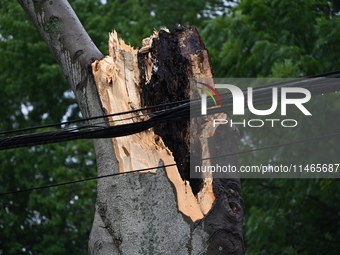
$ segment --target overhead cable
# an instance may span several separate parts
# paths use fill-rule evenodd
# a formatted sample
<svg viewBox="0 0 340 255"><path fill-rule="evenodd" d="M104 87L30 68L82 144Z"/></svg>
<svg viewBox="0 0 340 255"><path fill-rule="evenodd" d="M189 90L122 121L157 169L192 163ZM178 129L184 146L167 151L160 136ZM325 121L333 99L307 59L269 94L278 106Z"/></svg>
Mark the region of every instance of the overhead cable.
<svg viewBox="0 0 340 255"><path fill-rule="evenodd" d="M180 119L187 119L191 117L196 117L200 116L201 107L201 103L199 99L189 100L190 99L181 101L152 107L152 108L161 107L165 105L180 104L171 108L160 110L155 112L132 116L127 119L137 119L135 122L111 126L95 124L68 128L59 130L30 134L25 134L12 137L8 137L0 139L0 150L30 146L47 144L82 139L91 139L108 138L125 136L140 132L155 126L159 124ZM340 90L340 83L337 79L340 75L336 74L329 77L317 77L312 79L308 78L291 80L278 83L253 88L253 103L255 107L271 103L272 97L272 87L276 87L280 88L287 87L293 87L306 88L311 92L312 96L336 92ZM231 93L225 93L220 95L224 103L222 107L213 107L208 110L208 114L224 112L229 113L232 109L233 105L232 100L233 97ZM140 112L146 109L151 109L149 108L139 109L127 112L95 117L81 120L82 121L98 118L102 118L135 112ZM138 120L142 116L148 116L149 119L142 121ZM213 106L213 102L208 100L208 107ZM290 93L291 97L299 96L299 94ZM243 90L245 98L248 96L247 91ZM118 119L110 122L115 122L122 121ZM12 131L0 133L1 134L7 134Z"/></svg>
<svg viewBox="0 0 340 255"><path fill-rule="evenodd" d="M114 117L116 116L129 114L131 113L142 112L150 110L162 108L170 106L178 105L195 101L195 99L187 99L179 101L166 103L128 111L111 114L80 119L57 123L51 124L32 127L25 128L0 132L0 135L10 134L15 133L53 127L57 127L64 126L76 123L84 122L97 119L105 119L109 117ZM340 70L330 72L311 76L303 78L298 78L292 79L288 81L279 82L257 87L253 89L257 94L259 89L268 88L279 86L288 86L294 83L300 83L311 80L310 78L314 78L313 82L315 83L315 81L320 82L320 80L316 80L315 78L340 78ZM333 88L331 86L327 88L321 86L319 84L313 84L321 88L321 93L331 93L338 90ZM222 94L222 99L230 100L231 93ZM315 91L311 91L314 95L321 94L316 92L318 88L314 88ZM136 118L141 115L137 115L131 118ZM257 95L255 99L261 99ZM244 93L247 93L246 90L243 90ZM310 86L308 89L312 89ZM200 100L198 97L196 100Z"/></svg>
<svg viewBox="0 0 340 255"><path fill-rule="evenodd" d="M86 178L79 180L47 185L36 187L24 189L20 189L13 191L11 191L0 193L0 197L1 196L20 193L33 191L35 190L39 190L62 186L75 184L88 181L96 180L104 178L113 177L126 174L130 174L134 173L143 172L156 169L163 168L190 163L189 161L184 163L177 163L160 166L151 167L124 172L115 173L94 177ZM299 140L291 141L286 143L273 145L252 149L239 152L222 155L214 157L205 158L201 159L202 161L207 160L224 157L228 157L243 154L249 153L257 151L276 148L281 147L288 146L299 143L308 142L314 140L318 140L325 139L333 137L340 136L340 132L336 133L330 134L314 137L311 137Z"/></svg>

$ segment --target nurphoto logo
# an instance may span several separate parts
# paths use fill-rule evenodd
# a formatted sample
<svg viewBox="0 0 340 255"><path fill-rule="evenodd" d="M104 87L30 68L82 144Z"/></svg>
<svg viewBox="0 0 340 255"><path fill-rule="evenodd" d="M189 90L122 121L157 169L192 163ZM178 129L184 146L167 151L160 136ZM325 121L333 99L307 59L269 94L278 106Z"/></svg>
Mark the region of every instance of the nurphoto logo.
<svg viewBox="0 0 340 255"><path fill-rule="evenodd" d="M207 95L211 98L215 106L223 107L224 103L221 96L217 90L229 91L232 97L232 115L245 115L245 107L255 116L267 116L272 114L277 111L280 102L280 112L281 116L287 116L287 106L292 105L296 107L306 116L312 116L311 112L304 106L311 98L311 94L309 90L305 88L295 87L277 87L267 88L267 91L271 89L271 92L266 99L270 108L264 109L257 109L254 104L257 100L256 96L261 96L260 93L254 93L253 87L248 87L247 89L241 90L238 86L230 84L220 84L210 85L205 82L195 81L199 85L197 88L202 91L201 95L201 115L207 115ZM213 119L212 124L214 126L222 124L237 125L241 125L244 127L261 127L268 123L273 128L278 122L284 127L296 127L298 124L297 120L293 119L275 119L271 118L259 119L257 118L248 120L244 119L241 121L236 122L231 119Z"/></svg>
<svg viewBox="0 0 340 255"><path fill-rule="evenodd" d="M266 162L254 162L254 164L240 164L239 155L252 152L251 136L257 133L261 135L255 139L265 140L267 132L271 132L279 138L284 135L294 133L298 126L302 128L316 118L314 101L311 96L313 90L309 88L311 79L302 79L232 78L217 79L208 78L191 80L190 129L190 178L221 178L225 179L242 178L289 178L318 176L326 172L331 173L332 169L336 169L337 164L315 165L311 164L307 165L292 163L279 163L275 161L275 155ZM249 149L239 153L238 144L249 142ZM264 145L262 149L267 149ZM313 170L313 175L309 173Z"/></svg>

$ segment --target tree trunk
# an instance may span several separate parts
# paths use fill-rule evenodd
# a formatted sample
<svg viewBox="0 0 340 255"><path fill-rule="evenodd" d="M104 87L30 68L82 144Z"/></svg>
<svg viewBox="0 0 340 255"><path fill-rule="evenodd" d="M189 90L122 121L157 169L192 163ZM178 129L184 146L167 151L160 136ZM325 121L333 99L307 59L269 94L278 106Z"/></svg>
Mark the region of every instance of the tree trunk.
<svg viewBox="0 0 340 255"><path fill-rule="evenodd" d="M160 166L157 170L126 174L116 177L99 179L95 217L89 241L89 252L94 255L106 254L243 254L242 222L243 218L243 206L239 179L214 179L210 176L198 180L190 178L188 162L190 149L189 118L159 126L131 136L111 139L97 139L93 141L95 146L99 176L108 174ZM87 35L67 1L37 1L33 2L20 0L21 4L51 49L69 82L75 94L84 117L89 117L125 111L189 98L190 88L190 80L194 78L212 78L213 74L208 54L195 28L187 26L177 28L171 32L161 30L143 41L143 48L136 50L127 45L114 33L110 36L109 45L110 55L104 58ZM238 135L233 128L224 134L217 129L213 131L219 136L228 136L228 142L224 151L237 151ZM113 125L132 122L131 118L142 113L138 112L123 116L124 120L113 118L109 119ZM133 119L141 122L149 116L146 116ZM205 127L201 127L200 132L206 132ZM204 140L201 145L207 145L208 141ZM213 146L209 145L210 150L216 150ZM89 66L93 61L92 72Z"/></svg>

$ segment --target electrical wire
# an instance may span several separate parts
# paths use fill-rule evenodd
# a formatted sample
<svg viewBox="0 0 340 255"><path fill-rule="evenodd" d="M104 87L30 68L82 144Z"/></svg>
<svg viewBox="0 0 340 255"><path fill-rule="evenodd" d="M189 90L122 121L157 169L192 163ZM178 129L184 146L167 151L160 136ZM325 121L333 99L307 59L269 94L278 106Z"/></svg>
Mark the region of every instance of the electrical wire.
<svg viewBox="0 0 340 255"><path fill-rule="evenodd" d="M121 115L130 114L132 113L145 111L169 106L176 105L189 102L189 99L186 100L178 101L147 107L128 111L105 115L86 118L81 119L62 122L51 124L43 125L32 127L25 128L6 131L4 131L0 132L0 135L4 135L9 134L21 132L47 128L54 127L62 126L63 125L67 125L75 123L84 122L97 119L103 118L113 117ZM132 117L133 118L144 116L145 115L140 115ZM115 120L118 121L127 120L125 119L121 119L123 120ZM108 122L112 122L114 121L110 121ZM103 123L107 123L107 120L106 122ZM144 114L147 115L149 114Z"/></svg>
<svg viewBox="0 0 340 255"><path fill-rule="evenodd" d="M125 136L140 132L155 126L159 124L180 119L187 119L191 117L195 117L200 116L201 106L201 102L198 100L189 101L183 100L180 105L170 108L146 114L133 116L125 119L110 121L115 122L129 119L140 118L144 116L151 117L147 120L112 126L102 126L94 124L76 127L66 128L59 130L30 134L26 134L10 137L0 139L0 150L3 150L22 147L62 142L80 139L91 139L108 138ZM323 94L334 92L340 90L340 84L337 79L327 78L317 78L313 79L308 79L296 80L285 83L279 87L297 87L308 88L313 96ZM254 106L265 105L271 103L272 91L268 84L266 87L254 88L253 95L253 102ZM212 114L222 112L228 112L232 110L232 93L226 93L221 95L222 100L226 103L221 107L215 107L208 109L208 114ZM128 113L140 111L141 109L125 112L124 114ZM291 98L300 94L290 93ZM249 94L244 90L245 99ZM208 103L208 107L213 106L213 102ZM118 113L110 116L119 115L123 113ZM161 107L162 105L156 106Z"/></svg>
<svg viewBox="0 0 340 255"><path fill-rule="evenodd" d="M87 178L79 180L72 181L42 186L13 191L11 191L0 193L0 197L1 196L26 192L30 192L36 190L40 190L45 189L62 186L80 183L105 178L118 176L120 175L136 173L146 171L162 168L181 165L185 164L190 163L190 161L185 163L177 163L160 166L153 167L134 170L126 172L116 173L109 174L100 176ZM311 137L299 140L291 141L286 143L267 146L239 152L222 155L214 157L204 158L199 161L207 160L224 157L228 157L238 155L249 153L262 150L271 149L281 147L288 146L299 143L307 142L315 140L319 140L333 137L340 136L340 132L337 133L329 134L315 137Z"/></svg>
<svg viewBox="0 0 340 255"><path fill-rule="evenodd" d="M139 112L147 109L151 109L168 106L175 104L181 104L174 107L144 114L132 116L124 119L112 120L108 122L117 122L125 120L132 120L146 116L150 119L124 124L111 126L107 126L107 121L102 127L97 123L77 127L65 128L64 129L32 134L26 134L10 137L0 139L0 150L3 150L22 147L69 141L79 139L91 139L108 138L125 136L140 132L155 126L159 124L180 119L187 119L191 117L195 117L200 116L201 107L201 103L199 98L192 100L186 100L155 106L125 112L79 120L60 123L48 125L48 126L66 124L94 119L110 117L125 114ZM290 80L279 84L276 83L275 86L280 88L287 87L292 87L307 88L311 92L312 96L340 91L340 84L336 78L339 76L338 74L330 77L317 77L313 79L308 78ZM272 99L272 90L273 84L253 88L253 103L254 107L269 104ZM222 107L211 107L214 106L212 101L208 101L208 114L211 114L223 112L227 113L232 110L232 101L233 97L231 93L225 93L220 95L224 103ZM297 93L289 93L290 97L294 98L300 95ZM3 134L18 132L17 130L1 132ZM246 100L248 96L248 92L244 89L243 92ZM277 101L281 100L280 94ZM24 129L36 129L37 127Z"/></svg>
<svg viewBox="0 0 340 255"><path fill-rule="evenodd" d="M175 105L183 104L200 100L200 97L195 99L187 99L179 101L173 102L137 109L132 110L124 112L92 117L69 121L52 124L38 126L19 129L0 132L0 135L10 134L15 133L53 127L88 121L102 118L105 119L105 118L145 111L152 110L158 108L162 108ZM328 78L340 78L340 70L330 72L321 74L314 75L304 78L298 78L287 81L278 82L262 86L258 86L254 88L254 92L258 93L258 91L265 88L273 87L290 86L300 86L297 84L311 80L311 78L323 78L321 79ZM222 99L226 99L230 99L231 93L226 93L221 95ZM147 113L143 115L138 115L131 117L131 119L149 115L152 113ZM334 92L334 89L329 90L329 87L327 92L324 87L321 89L327 93ZM313 89L314 95L321 93L315 93L317 90L311 86L308 88ZM126 119L121 119L123 120L119 120L109 121L112 122L121 121ZM242 90L246 94L246 90ZM106 121L100 123L108 123ZM295 83L295 85L291 84ZM222 101L228 101L224 100Z"/></svg>
<svg viewBox="0 0 340 255"><path fill-rule="evenodd" d="M160 168L165 167L175 166L177 164L172 164L170 165L160 166L147 168L143 169L134 170L126 172L122 172L110 174L94 177L87 178L79 180L72 181L61 183L53 184L42 186L13 191L8 192L0 193L0 196L4 196L7 195L20 193L33 191L36 190L48 189L50 188L68 185L95 180L122 175L127 174L137 173L140 172L152 170Z"/></svg>

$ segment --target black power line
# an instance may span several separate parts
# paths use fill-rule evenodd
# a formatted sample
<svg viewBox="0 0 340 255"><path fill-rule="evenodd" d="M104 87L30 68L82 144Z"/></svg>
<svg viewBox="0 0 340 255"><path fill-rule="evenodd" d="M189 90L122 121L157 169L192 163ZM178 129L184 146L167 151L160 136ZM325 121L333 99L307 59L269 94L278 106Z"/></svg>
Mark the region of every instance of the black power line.
<svg viewBox="0 0 340 255"><path fill-rule="evenodd" d="M64 125L68 125L76 123L85 122L92 120L99 119L104 119L106 124L107 122L107 118L110 117L118 116L133 113L151 110L153 109L162 108L169 106L177 105L189 102L189 98L188 100L185 100L173 102L142 108L129 111L112 114L97 116L86 118L57 123L38 126L19 129L0 132L0 135L4 135L34 130L47 128L54 127L59 127ZM137 115L139 116L134 116L133 118L144 116L144 115ZM147 113L149 114L145 114L145 116L146 116L152 113ZM119 121L125 120L127 119L123 119L121 120L116 120ZM96 123L99 124L101 123Z"/></svg>
<svg viewBox="0 0 340 255"><path fill-rule="evenodd" d="M195 99L188 99L180 101L173 102L142 108L129 111L106 115L90 117L91 118L86 118L51 124L38 126L19 129L0 132L0 135L11 134L26 131L55 127L77 123L84 122L97 119L105 119L105 123L107 123L107 118L116 116L145 111L183 104L200 100L199 98ZM315 79L318 78L324 79L327 78L340 78L340 70L336 71L311 76L304 78L298 78L266 85L254 88L254 92L258 94L254 99L260 99L259 94L260 89L275 87L287 86L291 85L295 83L301 84L303 82L310 81L312 77L314 82L309 82L309 84L314 83L314 89L310 84L308 89L312 89L313 95L317 95L323 93L330 93L338 90L338 85L335 89L333 86L323 87L320 86L320 79ZM224 101L230 100L231 93L222 94L222 99L226 99ZM143 116L147 116L151 114L150 112L146 114L132 117L133 118L137 118ZM244 89L243 91L246 95L247 92ZM315 84L319 89L315 88ZM315 82L319 82L316 85ZM121 121L120 119L115 121ZM158 113L156 111L154 114ZM110 122L115 122L114 120ZM96 124L101 124L100 122Z"/></svg>
<svg viewBox="0 0 340 255"><path fill-rule="evenodd" d="M175 104L180 104L180 105L167 109L141 115L136 115L127 119L136 118L147 115L151 118L145 121L137 121L133 123L111 126L95 124L69 128L59 130L40 133L19 135L20 136L9 137L0 139L0 150L53 143L68 141L79 139L89 139L108 138L125 136L140 132L155 126L159 124L180 119L200 116L201 104L199 99L189 100L171 103L120 113L67 122L55 124L47 125L48 127L77 122L81 121L85 121L130 113L140 112L146 109L157 108L163 107ZM265 105L271 102L272 98L272 87L276 87L280 88L287 87L293 87L306 88L311 92L312 96L334 92L340 90L340 83L336 78L340 77L340 73L329 77L321 77L296 79L264 86L256 87L253 90L253 102L254 106L258 106ZM223 102L227 102L221 107L215 107L208 110L208 114L212 114L222 112L228 112L232 110L232 93L226 93L221 95ZM0 133L5 134L17 132L17 130ZM290 93L291 97L299 96L298 94ZM40 127L29 128L23 130L29 130L36 129ZM243 90L244 95L247 99L247 91ZM211 101L208 107L213 106ZM121 121L120 119L113 122Z"/></svg>
<svg viewBox="0 0 340 255"><path fill-rule="evenodd" d="M179 163L170 164L166 165L134 170L126 172L109 174L100 176L87 178L79 180L71 181L67 182L36 187L19 190L0 193L0 196L4 196L7 195L20 193L51 188L56 187L68 185L75 184L88 181L96 180L104 178L119 176L120 175L136 173L146 171L162 168L181 165L183 165ZM272 145L253 149L224 155L214 157L206 158L201 159L202 161L216 158L233 156L243 154L249 153L257 151L276 148L281 147L288 146L299 143L308 142L314 140L318 140L325 139L333 137L340 136L340 132L336 133L330 134L320 136L307 138L293 141L281 144ZM191 162L186 162L189 163Z"/></svg>

